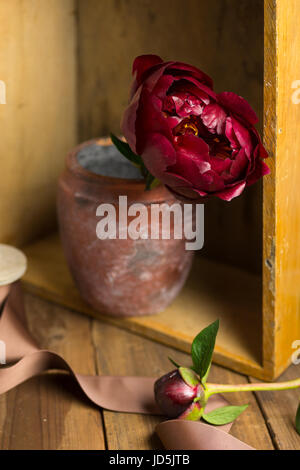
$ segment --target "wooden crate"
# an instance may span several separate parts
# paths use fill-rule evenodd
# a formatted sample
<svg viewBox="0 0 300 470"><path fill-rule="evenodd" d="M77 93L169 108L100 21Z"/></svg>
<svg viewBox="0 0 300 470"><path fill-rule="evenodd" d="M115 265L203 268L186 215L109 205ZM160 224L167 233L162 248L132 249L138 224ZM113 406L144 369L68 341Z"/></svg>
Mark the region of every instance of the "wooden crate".
<svg viewBox="0 0 300 470"><path fill-rule="evenodd" d="M0 226L0 241L21 244L39 236L53 226L55 203L55 181L61 168L66 148L77 141L119 130L119 120L126 103L129 85L131 62L137 54L152 52L169 59L175 58L198 65L214 77L216 91L232 90L248 99L259 115L265 144L270 154L271 174L229 205L212 199L206 206L205 248L198 254L194 269L184 291L164 313L156 316L123 320L111 319L91 311L80 299L66 268L57 237L50 236L29 245L25 250L29 258L29 269L25 278L26 286L48 298L91 315L98 315L123 327L186 351L193 335L209 322L220 317L222 325L214 359L218 363L263 379L274 379L285 369L291 360L293 341L300 339L300 199L297 192L300 181L300 132L300 106L293 98L300 68L300 31L298 25L300 0L185 0L155 0L110 2L106 0L52 0L50 9L36 0L28 0L23 11L16 0L8 2L15 14L9 15L4 23L6 28L0 39L5 60L0 62L0 79L7 81L8 104L0 107L2 126L2 155L6 152L9 158L1 162L4 196L0 198L1 222L6 217L8 222ZM37 80L38 66L35 74L30 74L32 49L27 45L34 44L35 62L39 61L39 43L43 42L43 70L49 70L45 84ZM38 87L39 93L20 100L23 77ZM26 24L24 66L18 68L17 53L22 47L22 36L12 34ZM0 1L0 17L4 15L4 2ZM12 79L17 75L19 84L17 88ZM52 90L47 99L43 89ZM11 132L16 124L16 140ZM41 124L47 128L47 132L40 129ZM37 129L35 141L32 129ZM18 182L13 170L18 170ZM57 94L52 91L58 83Z"/></svg>

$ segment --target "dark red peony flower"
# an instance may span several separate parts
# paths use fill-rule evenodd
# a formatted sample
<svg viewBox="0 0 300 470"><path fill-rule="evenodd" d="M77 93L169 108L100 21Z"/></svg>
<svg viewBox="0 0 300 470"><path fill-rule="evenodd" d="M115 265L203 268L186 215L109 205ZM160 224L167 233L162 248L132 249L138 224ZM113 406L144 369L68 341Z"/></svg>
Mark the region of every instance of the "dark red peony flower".
<svg viewBox="0 0 300 470"><path fill-rule="evenodd" d="M268 155L261 142L260 136L254 126L258 122L258 118L246 100L234 93L228 92L217 94L213 91L213 84L211 78L195 67L179 62L165 62L159 57L152 54L136 57L133 66L134 79L131 91L130 102L123 116L122 131L133 152L141 156L146 167L150 173L179 195L196 200L206 196L214 195L224 200L228 201L240 195L246 186L253 184L262 176L269 173L269 168L263 161Z"/></svg>

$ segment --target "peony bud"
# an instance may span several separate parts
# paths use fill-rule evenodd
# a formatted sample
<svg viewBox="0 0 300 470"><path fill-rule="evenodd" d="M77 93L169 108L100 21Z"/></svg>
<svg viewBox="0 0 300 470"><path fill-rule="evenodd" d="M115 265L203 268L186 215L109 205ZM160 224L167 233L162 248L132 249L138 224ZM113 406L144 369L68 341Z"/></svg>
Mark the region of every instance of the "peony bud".
<svg viewBox="0 0 300 470"><path fill-rule="evenodd" d="M197 410L202 408L201 402L201 398L204 398L204 388L200 382L200 378L190 369L181 367L165 375L156 381L154 387L155 398L157 403L163 414L171 418L181 417L185 420L186 413L189 414L188 410L195 407L193 406L195 398L197 403ZM194 418L199 420L200 417Z"/></svg>

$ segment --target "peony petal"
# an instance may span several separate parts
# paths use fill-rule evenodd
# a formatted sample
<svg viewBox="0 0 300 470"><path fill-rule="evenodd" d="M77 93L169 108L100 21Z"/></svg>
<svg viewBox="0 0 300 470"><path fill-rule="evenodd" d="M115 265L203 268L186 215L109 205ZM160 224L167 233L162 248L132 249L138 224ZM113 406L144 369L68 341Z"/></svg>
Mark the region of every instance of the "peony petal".
<svg viewBox="0 0 300 470"><path fill-rule="evenodd" d="M172 129L177 126L182 120L182 118L175 116L169 116L167 117L166 118L167 122L169 126L170 130L174 130Z"/></svg>
<svg viewBox="0 0 300 470"><path fill-rule="evenodd" d="M225 201L230 201L234 198L239 196L243 191L246 185L246 182L241 182L231 187L215 193L214 195L221 199Z"/></svg>
<svg viewBox="0 0 300 470"><path fill-rule="evenodd" d="M144 71L139 80L139 82L134 78L131 89L130 96L130 100L140 86L145 86L151 93L159 81L160 80L169 64L170 63L162 63L164 62L154 65L148 69Z"/></svg>
<svg viewBox="0 0 300 470"><path fill-rule="evenodd" d="M233 129L241 147L245 149L245 153L249 158L251 154L253 149L253 148L251 140L251 137L247 129L242 126L239 122L234 120L233 125Z"/></svg>
<svg viewBox="0 0 300 470"><path fill-rule="evenodd" d="M255 167L255 169L247 178L247 185L249 186L253 184L259 180L262 177L270 173L270 169L263 160L257 159Z"/></svg>
<svg viewBox="0 0 300 470"><path fill-rule="evenodd" d="M266 150L262 144L263 143L259 142L259 154L260 158L265 159L269 157L269 156Z"/></svg>
<svg viewBox="0 0 300 470"><path fill-rule="evenodd" d="M177 174L181 176L191 183L192 185L197 187L200 179L200 175L204 173L210 171L211 167L208 161L204 161L199 159L194 159L187 153L183 151L178 150L176 156L176 164L171 167L169 167L169 171L174 174Z"/></svg>
<svg viewBox="0 0 300 470"><path fill-rule="evenodd" d="M215 102L218 96L214 91L199 81L192 77L188 76L174 76L174 84L169 92L170 94L177 91L188 92L200 98L205 104L209 104L212 98ZM168 72L169 74L169 69Z"/></svg>
<svg viewBox="0 0 300 470"><path fill-rule="evenodd" d="M170 75L162 75L152 90L152 93L162 100L166 99L167 92L170 87L174 81L174 78Z"/></svg>
<svg viewBox="0 0 300 470"><path fill-rule="evenodd" d="M176 164L169 168L168 171L182 176L191 183L196 190L207 192L212 192L220 190L224 188L224 182L218 173L212 170L210 162L209 149L208 145L200 138L193 135L186 135L178 137L177 144Z"/></svg>
<svg viewBox="0 0 300 470"><path fill-rule="evenodd" d="M256 114L248 102L242 97L232 92L224 92L219 94L217 99L219 103L233 113L243 118L247 122L252 125L254 125L258 122L258 118Z"/></svg>
<svg viewBox="0 0 300 470"><path fill-rule="evenodd" d="M180 79L184 81L188 84L184 86L187 91L191 90L191 93L197 95L201 100L204 92L204 96L208 95L207 96L215 100L216 100L217 96L217 94L210 88L201 82L196 79L192 77L183 77Z"/></svg>
<svg viewBox="0 0 300 470"><path fill-rule="evenodd" d="M228 180L236 181L240 179L242 175L245 177L246 170L249 165L249 160L246 155L244 149L241 149L235 157L235 158L232 163L230 170L230 174Z"/></svg>
<svg viewBox="0 0 300 470"><path fill-rule="evenodd" d="M159 66L155 66L148 71L144 81L143 80L143 85L150 93L154 92L155 88L158 87L156 92L159 92L159 84L163 77L165 72L166 71L168 67L168 63L165 63L161 64L157 65ZM168 76L172 78L170 85L175 80L170 75ZM165 84L165 81L161 83ZM171 79L166 79L169 80Z"/></svg>
<svg viewBox="0 0 300 470"><path fill-rule="evenodd" d="M193 188L193 191L199 195L199 196L203 197L208 196L208 193L204 191L199 190L195 188Z"/></svg>
<svg viewBox="0 0 300 470"><path fill-rule="evenodd" d="M172 95L172 99L175 107L175 112L178 116L182 117L186 117L187 115L188 114L184 112L184 108L182 111L182 109L184 105L184 100L185 98L183 93L179 93L175 95Z"/></svg>
<svg viewBox="0 0 300 470"><path fill-rule="evenodd" d="M232 117L228 117L226 120L225 129L225 135L229 141L233 150L233 151L238 150L239 150L239 143L237 138L234 132L233 126Z"/></svg>
<svg viewBox="0 0 300 470"><path fill-rule="evenodd" d="M168 114L169 118L171 116L175 116L176 114L176 110L175 103L172 96L166 96L163 101L162 104L162 111Z"/></svg>
<svg viewBox="0 0 300 470"><path fill-rule="evenodd" d="M256 135L258 142L253 152L251 165L248 169L248 174L251 174L253 171L256 165L256 161L260 159L265 159L269 156L261 142L261 140L259 134L256 132L254 132L254 140ZM256 130L254 127L253 129L256 131Z"/></svg>
<svg viewBox="0 0 300 470"><path fill-rule="evenodd" d="M222 134L224 131L226 116L224 109L216 103L213 103L206 106L203 111L201 117L203 123L210 131L214 131L218 134Z"/></svg>
<svg viewBox="0 0 300 470"><path fill-rule="evenodd" d="M181 72L181 75L186 75L181 71L187 72L197 79L202 83L208 87L212 89L213 87L213 82L211 78L206 74L199 69L191 65L185 63L179 62L174 62L169 68L173 71L177 71Z"/></svg>
<svg viewBox="0 0 300 470"><path fill-rule="evenodd" d="M155 55L141 55L137 57L136 57L133 63L132 72L133 76L135 73L135 77L138 87L141 83L143 74L148 70L155 65L163 63L163 61L159 56Z"/></svg>
<svg viewBox="0 0 300 470"><path fill-rule="evenodd" d="M164 177L165 179L168 178L168 185L173 188L192 188L192 183L190 182L182 176L172 172L173 171L166 170L164 173Z"/></svg>
<svg viewBox="0 0 300 470"><path fill-rule="evenodd" d="M186 135L178 136L176 143L177 145L177 149L182 153L183 153L197 161L204 161L209 162L209 147L206 142L202 139L194 135Z"/></svg>
<svg viewBox="0 0 300 470"><path fill-rule="evenodd" d="M251 130L253 135L253 139L258 142L258 154L260 158L264 159L268 158L269 155L268 154L262 143L261 138L256 128L254 126Z"/></svg>
<svg viewBox="0 0 300 470"><path fill-rule="evenodd" d="M210 156L209 159L209 161L211 165L212 170L214 171L223 177L223 173L227 171L231 167L232 163L232 160L229 158L225 158L225 159L214 156Z"/></svg>
<svg viewBox="0 0 300 470"><path fill-rule="evenodd" d="M166 118L162 112L162 101L153 94L149 93L145 87L142 87L142 90L136 117L136 152L140 155L142 154L145 144L148 139L148 135L155 134L161 134L171 141L172 137L172 132L169 126L169 124Z"/></svg>
<svg viewBox="0 0 300 470"><path fill-rule="evenodd" d="M205 191L200 191L192 187L176 187L176 188L167 186L168 190L172 193L180 200L184 202L191 202L200 201L209 195Z"/></svg>
<svg viewBox="0 0 300 470"><path fill-rule="evenodd" d="M247 157L250 158L251 154L253 150L253 144L252 146L251 136L248 130L236 119L232 117L227 119L226 124L228 123L229 119L231 119L232 127L232 129L240 147L244 148Z"/></svg>
<svg viewBox="0 0 300 470"><path fill-rule="evenodd" d="M145 142L144 149L141 155L145 165L151 174L164 183L167 182L163 175L168 167L174 165L176 162L176 152L172 144L164 135L158 133L154 133L147 136L147 142Z"/></svg>
<svg viewBox="0 0 300 470"><path fill-rule="evenodd" d="M206 191L210 194L214 193L217 191L223 190L225 186L223 178L217 173L215 171L211 170L201 175L201 176L196 187L200 190Z"/></svg>
<svg viewBox="0 0 300 470"><path fill-rule="evenodd" d="M130 103L126 109L123 115L121 123L121 130L127 141L132 150L136 153L136 123L137 115L142 88L139 88L136 92Z"/></svg>
<svg viewBox="0 0 300 470"><path fill-rule="evenodd" d="M203 102L197 97L188 93L183 92L179 92L172 96L174 102L177 115L181 117L186 117L192 114L195 115L201 115L203 108Z"/></svg>
<svg viewBox="0 0 300 470"><path fill-rule="evenodd" d="M201 190L202 188L198 186L201 179L201 174L210 170L210 165L208 161L208 147L206 143L197 137L190 135L186 136L182 136L178 139L181 145L177 145L175 157L174 156L175 151L170 142L161 135L155 134L151 136L151 142L148 141L142 156L146 166L150 172L164 183L172 187L174 186L179 187L193 186Z"/></svg>

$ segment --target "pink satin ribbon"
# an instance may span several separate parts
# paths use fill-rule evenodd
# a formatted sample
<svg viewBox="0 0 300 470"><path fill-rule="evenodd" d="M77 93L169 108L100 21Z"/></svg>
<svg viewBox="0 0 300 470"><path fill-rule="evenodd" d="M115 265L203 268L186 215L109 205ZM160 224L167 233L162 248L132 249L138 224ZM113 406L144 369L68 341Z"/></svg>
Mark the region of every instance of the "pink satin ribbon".
<svg viewBox="0 0 300 470"><path fill-rule="evenodd" d="M9 365L0 368L0 394L4 393L30 378L47 370L54 369L67 371L75 378L82 390L90 400L101 407L112 411L150 414L160 414L154 400L153 386L156 379L144 377L92 376L76 374L64 359L54 352L40 349L26 328L26 321L20 283L16 282L7 286L0 286L0 305L4 305L0 320L0 340L6 343L6 360ZM216 427L199 422L176 420L164 421L157 425L156 431L166 449L175 450L252 450L254 449L228 434L231 425ZM226 405L226 401L222 397L217 395L209 401L206 411Z"/></svg>

